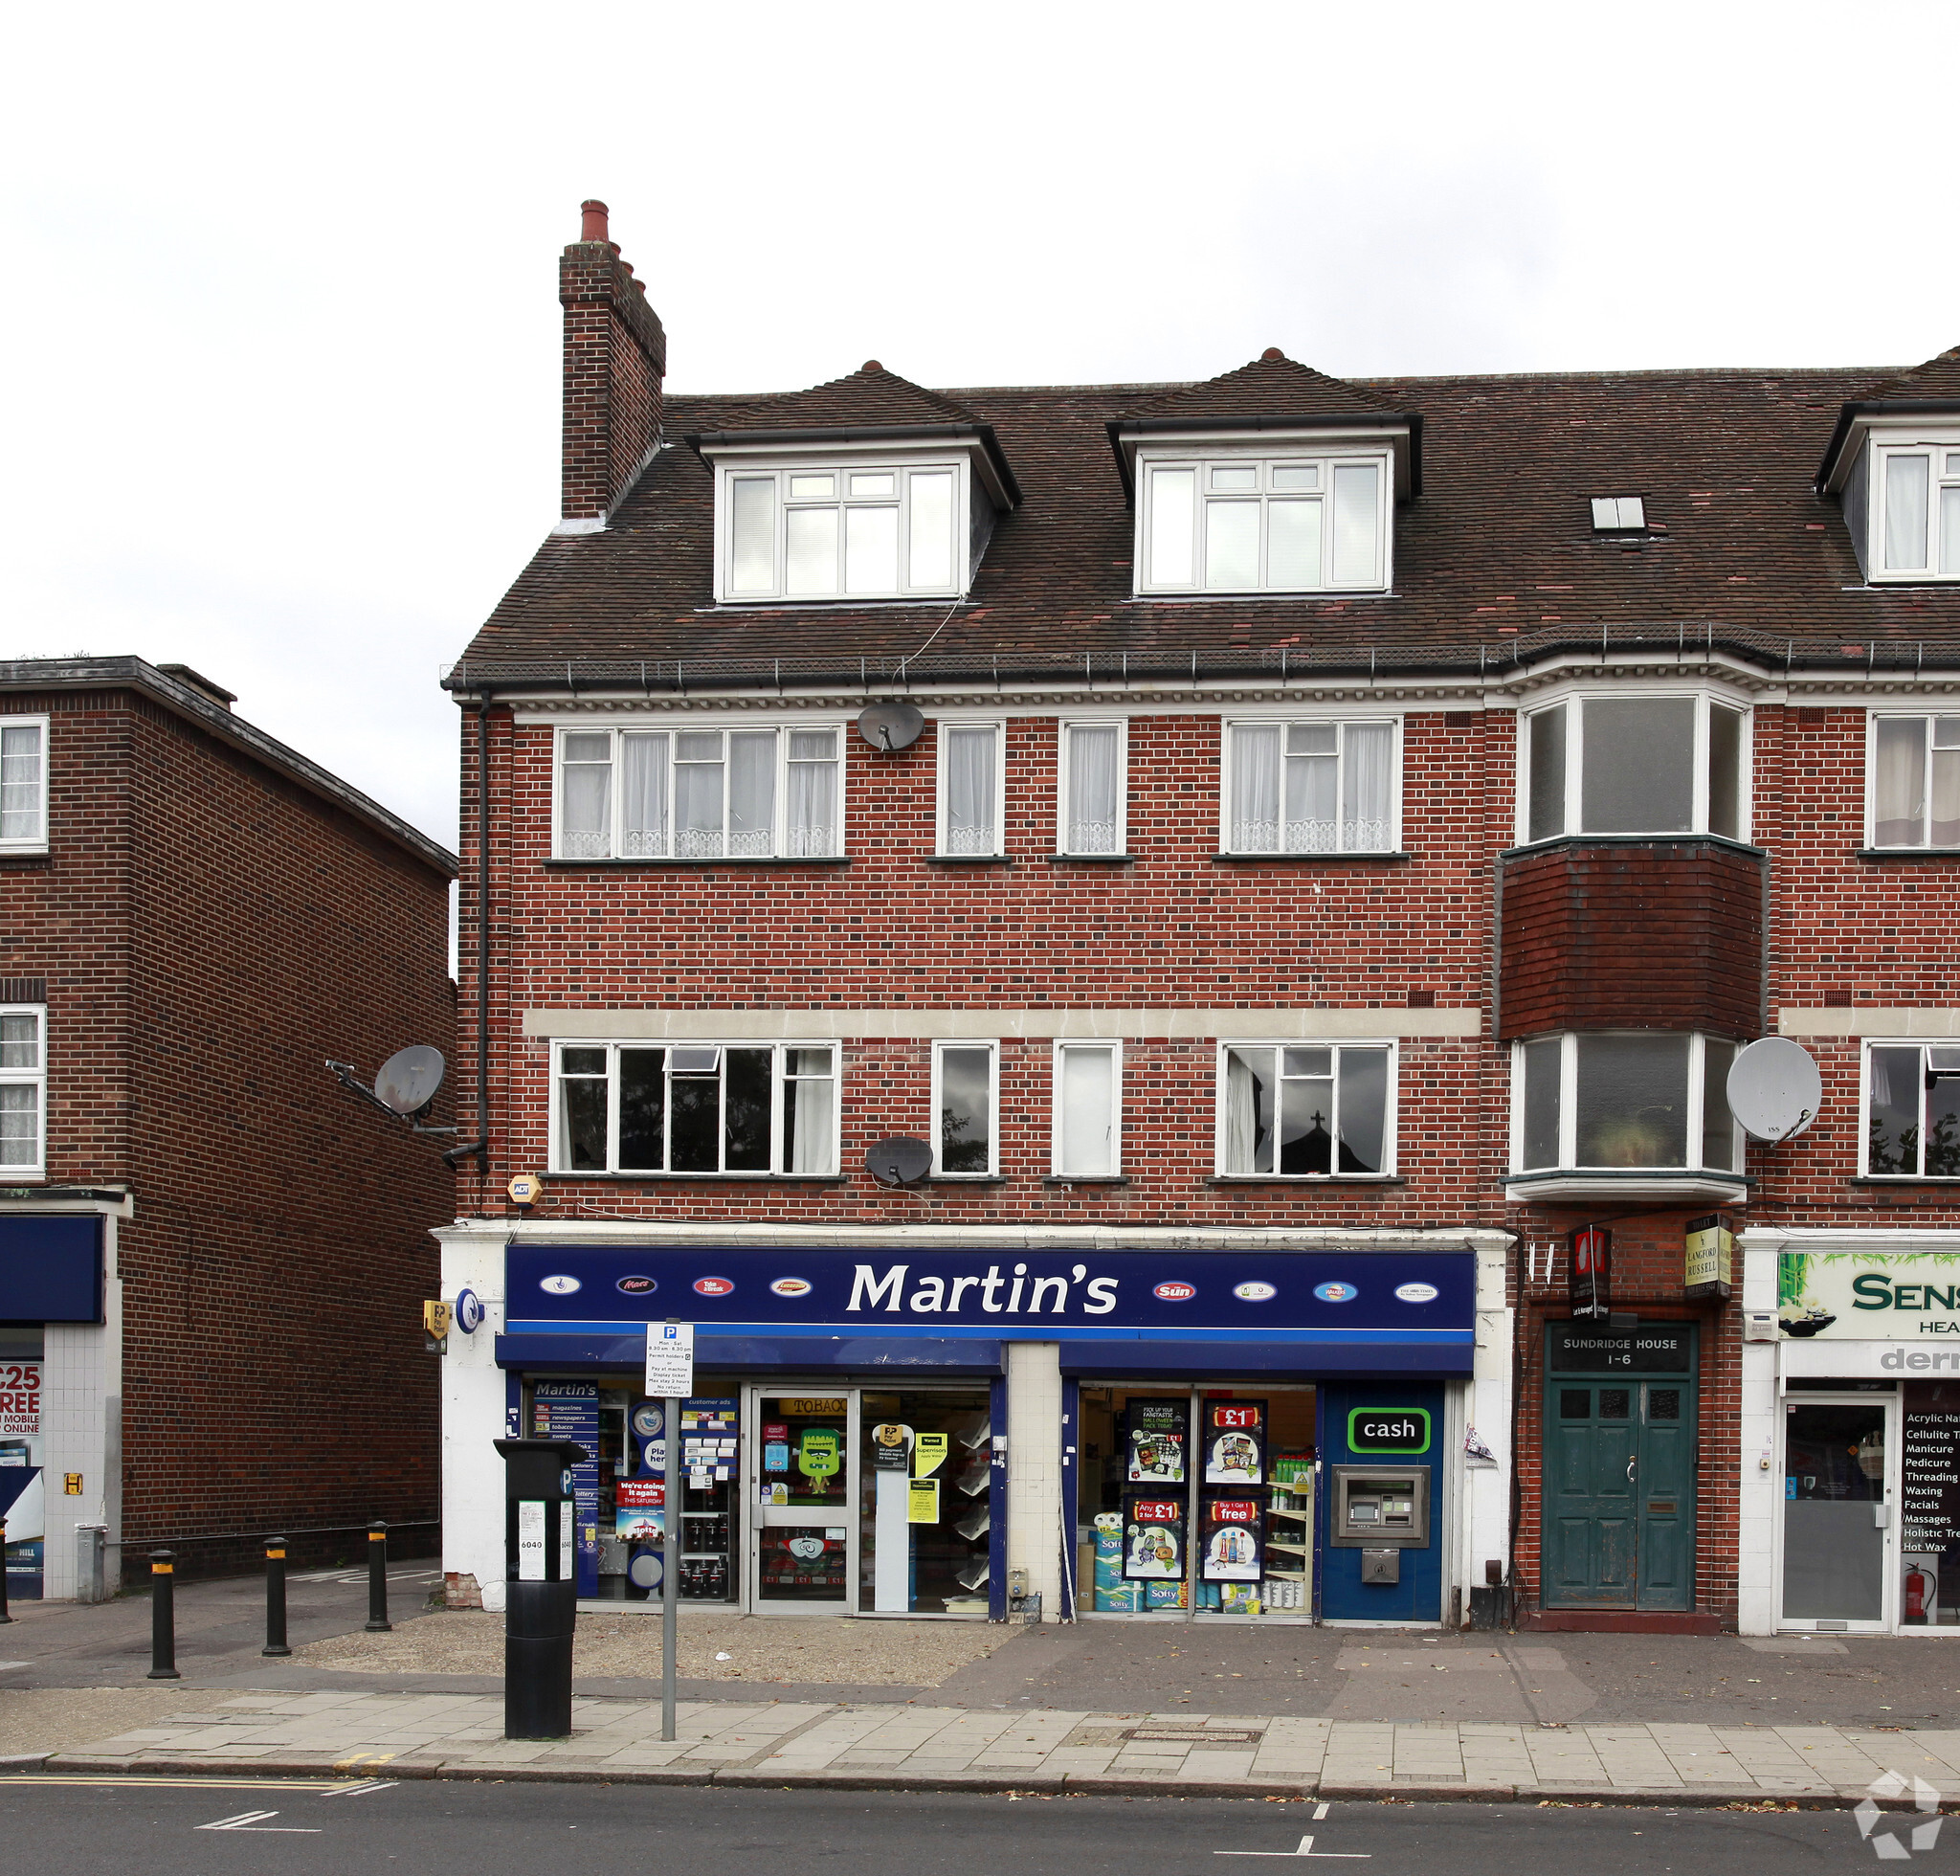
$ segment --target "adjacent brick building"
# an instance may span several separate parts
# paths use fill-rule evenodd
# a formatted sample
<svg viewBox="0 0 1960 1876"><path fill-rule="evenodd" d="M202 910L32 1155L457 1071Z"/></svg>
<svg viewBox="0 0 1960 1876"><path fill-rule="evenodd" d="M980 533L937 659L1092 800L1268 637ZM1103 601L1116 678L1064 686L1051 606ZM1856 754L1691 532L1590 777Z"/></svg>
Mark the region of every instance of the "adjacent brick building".
<svg viewBox="0 0 1960 1876"><path fill-rule="evenodd" d="M401 1542L434 1541L435 1366L423 1351L419 1306L437 1277L426 1231L450 1214L454 1182L435 1141L415 1137L334 1085L328 1058L372 1069L405 1043L453 1048L454 990L445 962L452 855L344 782L233 714L231 695L186 669L122 657L0 663L0 1375L13 1382L0 1445L12 1593L76 1594L77 1524L107 1527L110 1586L120 1558L169 1539L190 1571L252 1556L258 1532L296 1530L297 1554L345 1554L373 1516L411 1524Z"/></svg>
<svg viewBox="0 0 1960 1876"><path fill-rule="evenodd" d="M713 1463L681 1506L690 1597L897 1613L1039 1594L1045 1612L1461 1621L1475 1609L1548 1626L1908 1624L1911 1596L1960 1620L1960 1552L1911 1590L1912 1557L1942 1552L1927 1513L1857 1567L1873 1614L1807 1608L1848 1588L1785 1590L1781 1523L1893 1499L1926 1400L1862 1374L1874 1338L1831 1360L1776 1284L1795 1258L1957 1254L1940 1075L1960 1072L1960 999L1945 937L1960 847L1960 353L1914 370L1686 371L1340 382L1273 352L1204 384L926 391L879 365L783 397L659 396L666 340L591 204L567 255L567 514L450 676L463 717L465 1094L482 1142L446 1243L446 1284L482 1301L488 1327L446 1365L448 1567L458 1597L498 1574L501 1504L480 1453L488 1428L568 1429L599 1445L580 1521L586 1593L632 1602L660 1573L627 1508L644 1460L635 1323L697 1319ZM946 1423L997 1441L974 1550L889 1520L870 1458L879 1429ZM1800 1038L1824 1080L1815 1126L1780 1145L1744 1138L1726 1090L1742 1044ZM1251 1412L1258 1477L1133 1466L1225 1436L1231 1402ZM1572 1233L1611 1233L1610 1316L1573 1319ZM1687 1281L1690 1228L1741 1233L1738 1266ZM1869 1409L1845 1477L1801 1457ZM545 1196L520 1217L502 1195L513 1172L542 1173ZM841 1485L799 1468L835 1448Z"/></svg>

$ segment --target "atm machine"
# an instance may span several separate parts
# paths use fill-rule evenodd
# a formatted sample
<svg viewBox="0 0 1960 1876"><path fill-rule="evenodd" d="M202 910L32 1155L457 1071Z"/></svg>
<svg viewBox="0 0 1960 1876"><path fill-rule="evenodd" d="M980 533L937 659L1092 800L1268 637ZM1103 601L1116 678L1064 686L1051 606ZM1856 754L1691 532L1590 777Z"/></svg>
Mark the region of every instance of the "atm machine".
<svg viewBox="0 0 1960 1876"><path fill-rule="evenodd" d="M1326 1621L1436 1623L1444 1619L1441 1473L1444 1458L1442 1389L1438 1386L1370 1382L1326 1387L1321 1418L1323 1467L1319 1527L1325 1533L1320 1559L1322 1619Z"/></svg>

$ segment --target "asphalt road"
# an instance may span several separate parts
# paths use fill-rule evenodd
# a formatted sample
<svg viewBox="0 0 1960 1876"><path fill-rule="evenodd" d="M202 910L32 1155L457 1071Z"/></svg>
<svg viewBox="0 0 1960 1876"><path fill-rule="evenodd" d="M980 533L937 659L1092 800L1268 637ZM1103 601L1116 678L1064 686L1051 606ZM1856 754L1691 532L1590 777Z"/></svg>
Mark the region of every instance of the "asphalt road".
<svg viewBox="0 0 1960 1876"><path fill-rule="evenodd" d="M1653 1876L1719 1869L1723 1876L1777 1876L1874 1866L1880 1861L1848 1810L1746 1811L1106 1798L668 1789L646 1787L407 1781L326 1795L322 1786L205 1780L40 1783L0 1778L0 1835L12 1868L141 1869L147 1876L332 1876L399 1866L422 1876L503 1876L503 1872L678 1870L700 1876L799 1876L835 1863L858 1876L1252 1876L1322 1859L1362 1861L1430 1876ZM1879 1831L1908 1831L1917 1819L1888 1814ZM1946 1842L1909 1861L1925 1864L1954 1849Z"/></svg>

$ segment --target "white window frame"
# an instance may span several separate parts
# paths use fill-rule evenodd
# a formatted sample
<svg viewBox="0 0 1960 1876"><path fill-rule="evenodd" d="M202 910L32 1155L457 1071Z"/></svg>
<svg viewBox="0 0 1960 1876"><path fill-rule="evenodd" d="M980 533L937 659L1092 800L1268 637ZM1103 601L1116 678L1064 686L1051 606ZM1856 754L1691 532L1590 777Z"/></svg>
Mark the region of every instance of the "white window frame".
<svg viewBox="0 0 1960 1876"><path fill-rule="evenodd" d="M11 1179L39 1179L46 1175L48 1049L47 1005L41 1004L0 1004L0 1016L33 1016L35 1021L37 1066L31 1070L0 1067L0 1085L34 1087L35 1093L35 1130L34 1152L33 1163L0 1166L0 1184Z"/></svg>
<svg viewBox="0 0 1960 1876"><path fill-rule="evenodd" d="M841 1156L842 1044L832 1038L771 1041L745 1038L704 1040L652 1038L612 1039L572 1038L552 1039L550 1044L547 1164L551 1174L566 1178L597 1177L745 1180L840 1176ZM772 1050L768 1168L702 1171L626 1167L620 1165L620 1053L633 1050L714 1049L725 1049ZM833 1059L832 1151L827 1169L792 1172L781 1164L784 1112L790 1081L785 1068L790 1052L809 1048L828 1049ZM571 1169L564 1155L563 1059L568 1050L602 1050L606 1056L606 1165L604 1169ZM723 1080L725 1113L725 1061L718 1065ZM672 1097L665 1110L671 1139ZM671 1074L671 1061L663 1061L662 1074Z"/></svg>
<svg viewBox="0 0 1960 1876"><path fill-rule="evenodd" d="M969 590L972 570L973 489L970 461L961 453L933 452L911 456L884 444L874 451L841 451L815 457L725 457L715 464L714 585L717 602L725 605L846 605L961 597ZM899 585L885 590L845 592L842 509L854 503L847 490L851 474L894 474L897 492L893 498L856 498L858 504L897 505ZM734 507L731 482L753 478L774 478L774 579L769 591L732 592ZM835 506L840 510L837 592L794 595L787 591L787 514L790 506ZM921 472L953 475L948 582L910 584L910 475ZM792 502L788 496L790 476L837 476L839 491L835 497Z"/></svg>
<svg viewBox="0 0 1960 1876"><path fill-rule="evenodd" d="M1007 748L1007 721L996 718L971 719L956 717L940 717L935 726L936 770L934 851L937 858L983 860L1005 856L1005 820ZM952 854L947 841L948 758L951 741L948 730L991 729L995 739L994 809L994 845L989 854Z"/></svg>
<svg viewBox="0 0 1960 1876"><path fill-rule="evenodd" d="M1701 1163L1705 1083L1705 1045L1710 1040L1739 1048L1727 1038L1696 1032L1672 1031L1663 1033L1689 1037L1685 1122L1688 1163L1682 1167L1599 1168L1577 1164L1577 1044L1580 1035L1644 1035L1656 1032L1616 1029L1601 1029L1527 1038L1512 1042L1510 1056L1511 1095L1508 1161L1511 1177L1545 1176L1554 1173L1645 1172L1657 1176L1743 1178L1746 1168L1746 1144L1743 1129L1731 1113L1731 1167L1709 1167ZM1559 1150L1555 1166L1527 1168L1524 1166L1526 1109L1525 1051L1527 1043L1560 1040Z"/></svg>
<svg viewBox="0 0 1960 1876"><path fill-rule="evenodd" d="M1127 858L1128 762L1126 719L1121 718L1063 717L1058 726L1056 850L1058 854L1105 858ZM1117 736L1116 844L1108 849L1077 848L1071 841L1072 748L1074 732L1080 729L1106 729L1113 728Z"/></svg>
<svg viewBox="0 0 1960 1876"><path fill-rule="evenodd" d="M1220 727L1218 812L1218 850L1222 853L1278 860L1296 859L1325 860L1358 856L1374 858L1400 853L1402 842L1404 737L1402 717L1392 713L1345 714L1323 712L1258 713L1222 718ZM1234 844L1235 730L1247 727L1275 726L1282 729L1301 725L1339 728L1336 756L1341 790L1346 791L1346 739L1348 726L1388 726L1392 734L1390 823L1388 844L1379 848L1334 848L1325 853L1301 853L1295 850L1240 848ZM1281 799L1283 807L1283 746L1282 742Z"/></svg>
<svg viewBox="0 0 1960 1876"><path fill-rule="evenodd" d="M1878 709L1867 711L1865 761L1865 844L1869 850L1901 853L1955 851L1954 847L1933 847L1930 842L1930 801L1932 745L1937 718L1960 716L1960 710L1928 706L1918 710ZM1882 843L1879 838L1880 816L1877 796L1879 726L1882 720L1915 721L1923 726L1924 780L1927 793L1921 822L1928 838L1906 843Z"/></svg>
<svg viewBox="0 0 1960 1876"><path fill-rule="evenodd" d="M1201 597L1289 594L1299 592L1377 592L1392 589L1396 482L1393 451L1386 447L1268 443L1262 447L1206 446L1188 450L1146 447L1138 451L1135 463L1136 519L1133 554L1134 591L1140 596ZM1259 548L1260 582L1248 586L1215 586L1205 583L1203 513L1207 499L1233 494L1209 488L1211 469L1258 467L1258 486L1238 498L1260 503ZM1337 467L1370 464L1376 470L1379 528L1373 564L1368 579L1338 582L1332 577L1334 473ZM1269 533L1264 510L1271 498L1291 494L1323 502L1322 581L1310 587L1266 585ZM1156 579L1151 555L1155 506L1154 471L1187 469L1196 471L1192 544L1193 581L1176 582ZM1321 470L1319 490L1280 490L1272 488L1272 468L1316 466Z"/></svg>
<svg viewBox="0 0 1960 1876"><path fill-rule="evenodd" d="M46 853L49 847L50 803L50 760L51 718L40 714L0 715L0 731L35 726L39 731L39 771L37 780L40 795L40 824L37 832L29 836L0 837L0 853Z"/></svg>
<svg viewBox="0 0 1960 1876"><path fill-rule="evenodd" d="M1001 1049L998 1039L948 1038L933 1042L931 1066L929 1140L932 1151L932 1178L949 1180L997 1178L1001 1162L1000 1117ZM990 1059L989 1164L983 1172L947 1172L943 1166L942 1061L947 1050L985 1051Z"/></svg>
<svg viewBox="0 0 1960 1876"><path fill-rule="evenodd" d="M1960 581L1960 565L1944 570L1939 567L1941 489L1960 487L1960 427L1906 431L1874 431L1870 443L1865 569L1870 584L1944 584ZM1925 566L1915 569L1889 569L1886 564L1888 480L1887 465L1892 457L1921 455L1930 458ZM1946 473L1949 458L1953 458L1956 473Z"/></svg>
<svg viewBox="0 0 1960 1876"><path fill-rule="evenodd" d="M561 723L555 726L552 743L551 850L553 859L599 863L612 860L657 865L712 865L735 863L794 863L846 857L849 725L841 718L744 720L739 718L675 719L663 717L631 722ZM770 853L765 856L722 855L716 856L634 856L621 853L623 772L622 737L634 733L682 734L697 731L772 734L776 737ZM824 855L794 855L784 853L789 800L790 735L796 730L834 732L837 742L835 832L832 852ZM606 734L610 737L607 855L594 857L568 855L565 837L567 736ZM669 846L674 845L673 744L667 756ZM725 825L727 801L724 753L724 812Z"/></svg>
<svg viewBox="0 0 1960 1876"><path fill-rule="evenodd" d="M1515 844L1525 846L1567 838L1733 838L1744 845L1752 841L1753 709L1748 701L1704 688L1647 686L1620 688L1572 685L1559 687L1517 711ZM1585 704L1592 702L1677 702L1685 698L1696 704L1689 830L1641 830L1588 835L1581 830ZM1564 825L1559 832L1533 838L1530 832L1531 723L1538 715L1562 704L1566 709ZM1726 708L1740 713L1737 832L1734 837L1709 833L1708 747L1710 706Z"/></svg>
<svg viewBox="0 0 1960 1876"><path fill-rule="evenodd" d="M1087 1181L1123 1178L1123 1047L1120 1039L1058 1040L1054 1046L1053 1068L1051 1163L1053 1177ZM1064 1059L1074 1052L1101 1052L1111 1057L1111 1104L1109 1117L1109 1167L1102 1173L1070 1172L1064 1162Z"/></svg>
<svg viewBox="0 0 1960 1876"><path fill-rule="evenodd" d="M1960 1184L1960 1174L1911 1172L1873 1172L1870 1164L1871 1078L1872 1051L1877 1048L1913 1048L1919 1055L1918 1085L1920 1124L1919 1159L1923 1168L1926 1158L1925 1120L1926 1106L1924 1078L1927 1071L1929 1051L1942 1050L1960 1062L1960 1043L1926 1038L1865 1038L1860 1051L1859 1104L1859 1177L1909 1183ZM1943 1066L1937 1072L1944 1074L1957 1072Z"/></svg>
<svg viewBox="0 0 1960 1876"><path fill-rule="evenodd" d="M1215 1053L1214 1175L1222 1179L1312 1184L1349 1181L1388 1181L1398 1177L1399 1083L1399 1043L1392 1038L1294 1038L1285 1039L1248 1038L1218 1041ZM1325 1173L1285 1173L1278 1171L1278 1150L1271 1172L1232 1172L1228 1163L1228 1065L1233 1050L1328 1050L1334 1057L1332 1071L1336 1106L1328 1131L1339 1139L1339 1056L1344 1052L1387 1052L1383 1126L1384 1167L1373 1173L1333 1170Z"/></svg>

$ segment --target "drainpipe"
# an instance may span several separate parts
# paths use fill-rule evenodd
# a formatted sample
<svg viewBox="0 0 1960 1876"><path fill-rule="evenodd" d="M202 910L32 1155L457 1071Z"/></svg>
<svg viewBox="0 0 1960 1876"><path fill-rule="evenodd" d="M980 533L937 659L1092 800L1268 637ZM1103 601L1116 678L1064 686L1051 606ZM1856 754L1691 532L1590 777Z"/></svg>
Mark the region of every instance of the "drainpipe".
<svg viewBox="0 0 1960 1876"><path fill-rule="evenodd" d="M482 1155L486 1162L489 1132L488 1065L490 1047L490 965L489 904L491 882L490 844L491 823L489 760L489 693L487 688L479 699L477 749L479 812L478 985L477 1115L479 1138L447 1150L442 1157L454 1168L466 1158Z"/></svg>

